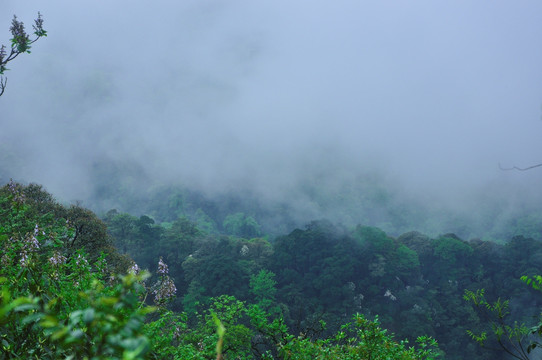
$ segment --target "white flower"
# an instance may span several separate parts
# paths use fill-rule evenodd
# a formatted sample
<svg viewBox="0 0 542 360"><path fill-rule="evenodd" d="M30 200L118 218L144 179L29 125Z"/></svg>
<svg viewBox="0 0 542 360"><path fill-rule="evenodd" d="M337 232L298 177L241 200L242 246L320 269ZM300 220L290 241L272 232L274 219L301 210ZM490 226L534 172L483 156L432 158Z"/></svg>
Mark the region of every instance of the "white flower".
<svg viewBox="0 0 542 360"><path fill-rule="evenodd" d="M87 262L86 258L82 257L81 254L78 254L76 261L77 266L78 265L81 265L88 266L88 260Z"/></svg>
<svg viewBox="0 0 542 360"><path fill-rule="evenodd" d="M389 297L391 299L389 300L395 301L398 299L393 295L389 289L387 289L384 295L385 297Z"/></svg>
<svg viewBox="0 0 542 360"><path fill-rule="evenodd" d="M171 298L175 296L177 290L173 280L167 276L162 280L155 284L153 292L155 296L154 300L156 304L161 304L165 302Z"/></svg>
<svg viewBox="0 0 542 360"><path fill-rule="evenodd" d="M55 252L52 257L51 257L47 260L55 267L65 263L67 259L62 255L58 252Z"/></svg>
<svg viewBox="0 0 542 360"><path fill-rule="evenodd" d="M249 251L249 247L247 245L243 245L240 251L240 255L243 256L244 256L248 255Z"/></svg>
<svg viewBox="0 0 542 360"><path fill-rule="evenodd" d="M158 265L158 273L164 275L168 273L168 268L167 264L164 263L162 257L160 257Z"/></svg>
<svg viewBox="0 0 542 360"><path fill-rule="evenodd" d="M140 268L139 267L137 264L138 263L133 262L133 264L128 271L130 273L136 275L140 272Z"/></svg>

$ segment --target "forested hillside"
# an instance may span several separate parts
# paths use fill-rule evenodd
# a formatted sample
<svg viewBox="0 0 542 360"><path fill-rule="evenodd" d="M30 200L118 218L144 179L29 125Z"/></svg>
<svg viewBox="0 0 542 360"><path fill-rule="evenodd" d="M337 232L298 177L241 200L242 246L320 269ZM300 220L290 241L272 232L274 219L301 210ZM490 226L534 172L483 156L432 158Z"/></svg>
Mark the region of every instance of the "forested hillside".
<svg viewBox="0 0 542 360"><path fill-rule="evenodd" d="M478 240L464 241L452 233L432 238L417 232L408 232L394 239L378 228L359 225L349 230L324 220L312 222L305 227L272 239L256 236L259 232L254 219L242 214L227 218L223 230L227 233L219 233L215 227L198 228L197 223L181 217L165 227L154 223L148 216L137 217L112 211L104 218L119 250L124 248L140 266L154 269L153 260L163 255L181 294L172 304L174 310L195 314L201 306L206 307L212 297L227 293L248 302L265 302L267 308L282 315L290 328L299 333L331 332L357 312L378 317L383 325L401 338L414 338L421 335L429 335L436 338L448 359L462 359L468 354L470 358L495 359L505 355L479 347L469 337L467 330L481 332L488 329L489 323L462 298L466 290L475 291L483 288L488 299L511 298L511 318L531 324L538 315L542 299L519 280L522 275L532 276L542 272L542 242L517 235L504 244ZM322 319L328 324L327 331L318 327Z"/></svg>
<svg viewBox="0 0 542 360"><path fill-rule="evenodd" d="M438 353L438 347L433 339L421 335L412 345L397 341L380 326L377 318L356 314L332 333L325 334L326 322L314 318L302 333L288 324L287 307L275 301L276 288L272 273L253 263L252 268L257 274L250 272L246 266L237 266L236 253L223 252L221 259L213 258L216 254L211 251L206 270L194 268L193 280L187 275L186 280L194 290L187 292L183 280L172 278L181 269L169 268L166 262L181 259L191 242L202 251L203 233L189 223L182 220L172 226L169 232L172 247L165 258L158 257L154 277L113 248L104 224L93 213L78 206L63 207L38 185L24 186L11 182L0 189L0 260L2 264L0 272L0 330L2 358L25 358L48 359L68 358L87 359L274 359L304 359L311 358L334 359L383 358L420 359L434 358ZM158 242L163 233L153 227L149 218L143 217L138 222L138 231L132 232L131 250L136 249L142 236ZM228 238L224 237L218 244L225 251L229 250ZM199 280L212 291L212 295L204 288L197 290ZM209 249L216 249L215 240L209 239ZM241 249L242 256L248 255L246 247ZM239 276L238 287L232 275ZM250 277L250 284L243 284L246 277ZM156 243L158 251L165 251ZM117 214L115 219L127 215Z"/></svg>
<svg viewBox="0 0 542 360"><path fill-rule="evenodd" d="M266 236L254 218L241 212L228 216L220 223L208 215L197 222L180 215L173 221L158 223L148 215L136 216L111 209L100 219L90 211L78 206L63 206L40 186L32 184L25 186L11 182L0 190L1 217L2 301L0 315L4 358L32 356L51 359L71 355L90 358L97 354L114 358L212 359L216 357L216 344L220 343L223 358L302 359L319 357L329 359L390 358L506 359L507 355L492 332L499 327L499 316L483 305L486 298L489 305L498 299L511 299L503 309L505 324L526 323L519 340L506 338L513 328L506 328L500 340L505 349L520 344L526 349L532 341L528 339L529 327L537 325L542 299L539 292L519 279L523 276L533 278L542 273L542 243L538 240L517 236L502 244L478 240L464 241L452 233L432 238L415 231L394 238L378 228L360 225L348 228L323 220L312 221L304 227L276 237ZM225 334L216 333L217 325L226 327Z"/></svg>

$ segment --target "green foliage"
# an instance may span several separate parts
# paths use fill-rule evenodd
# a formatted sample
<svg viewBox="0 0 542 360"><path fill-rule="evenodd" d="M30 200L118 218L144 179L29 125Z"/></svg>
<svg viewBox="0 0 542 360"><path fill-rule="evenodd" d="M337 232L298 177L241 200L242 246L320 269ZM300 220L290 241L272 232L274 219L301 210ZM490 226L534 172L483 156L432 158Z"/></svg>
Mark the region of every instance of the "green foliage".
<svg viewBox="0 0 542 360"><path fill-rule="evenodd" d="M276 288L275 274L273 272L263 269L257 274L251 276L250 281L250 292L255 296L256 304L263 309L268 310L273 303L275 302Z"/></svg>
<svg viewBox="0 0 542 360"><path fill-rule="evenodd" d="M148 264L161 254L166 254L180 297L171 303L172 309L186 311L190 330L182 341L186 354L197 354L211 358L215 352L216 338L214 324L195 326L206 321L199 319L213 303L213 299L225 294L257 303L266 320L256 321L253 315L257 313L251 306L246 314L251 320L251 326L244 320L240 320L247 329L263 336L251 345L252 353L260 357L279 355L274 345L285 336L303 334L312 342L330 337L343 321L357 312L378 313L384 327L392 329L401 337L413 341L424 333L437 338L448 359L461 359L466 352L472 358L493 359L498 353L492 350L480 350L469 339L467 328L479 336L485 331L483 318L478 317L471 307L460 301L464 290L484 285L492 296L500 294L521 294L518 282L507 280L518 268L534 270L539 244L531 239L516 238L505 246L478 241L465 242L452 234L433 239L417 233L409 233L395 239L379 229L359 226L351 234L325 221L313 222L304 230L296 230L271 242L262 238L248 239L221 236L215 233L206 233L186 217L181 217L146 242L153 245L144 251L137 242L127 245L138 263ZM142 238L138 218L130 216L135 232L134 238ZM290 329L286 331L271 330L274 321ZM531 258L525 258L521 248L528 249ZM524 318L528 315L523 308L518 308ZM320 326L320 319L328 323L327 327ZM156 228L161 226L147 222L147 226ZM277 318L267 320L269 316L282 317L279 323ZM202 348L196 338L205 340ZM185 197L184 208L190 202ZM267 331L261 326L268 323Z"/></svg>
<svg viewBox="0 0 542 360"><path fill-rule="evenodd" d="M137 228L136 226L137 218L128 214L121 214L109 212L110 217L107 222L108 226L108 230L111 235L116 239L116 246L126 253L129 248L134 248L136 245L134 240L136 235Z"/></svg>
<svg viewBox="0 0 542 360"><path fill-rule="evenodd" d="M197 280L193 280L190 284L188 288L186 293L183 298L183 307L185 312L191 315L197 313L199 307L208 303L209 297L205 296L205 289Z"/></svg>
<svg viewBox="0 0 542 360"><path fill-rule="evenodd" d="M407 341L396 342L385 330L381 328L377 318L372 321L359 314L355 314L353 322L343 325L338 333L334 337L326 339L313 341L305 337L291 338L289 342L280 346L280 354L284 360L319 359L343 359L347 360L364 359L435 359L439 357L439 351L435 340L427 337L419 337L416 341L418 348L407 346Z"/></svg>
<svg viewBox="0 0 542 360"><path fill-rule="evenodd" d="M252 216L248 216L241 212L236 213L228 215L223 222L223 227L226 233L246 238L251 238L256 237L261 235L261 227L257 222Z"/></svg>
<svg viewBox="0 0 542 360"><path fill-rule="evenodd" d="M223 353L225 357L238 358L250 358L252 330L245 325L247 314L246 304L231 296L224 295L217 298L214 298L210 307L204 316L205 326L206 332L212 333L215 328L218 339L217 342L217 353Z"/></svg>
<svg viewBox="0 0 542 360"><path fill-rule="evenodd" d="M357 226L353 234L354 238L360 242L363 246L371 248L375 253L379 254L384 255L392 251L394 247L394 243L392 238L388 236L385 232L380 229L374 227L362 226Z"/></svg>
<svg viewBox="0 0 542 360"><path fill-rule="evenodd" d="M129 274L120 278L120 283L112 288L107 288L96 279L87 290L78 294L84 302L84 306L79 309L70 312L68 318L62 321L63 314L55 314L50 311L46 312L40 325L45 329L44 333L49 336L57 345L56 356L67 354L76 358L86 358L91 359L107 357L109 359L143 359L145 354L149 352L149 345L148 340L143 334L144 315L154 310L149 307L140 307L140 296L145 292L141 284L144 279L144 275L137 276ZM46 311L54 307L55 300L46 305Z"/></svg>
<svg viewBox="0 0 542 360"><path fill-rule="evenodd" d="M181 344L180 340L181 334L185 333L188 329L186 313L177 314L167 310L160 313L160 315L156 320L149 322L144 325L144 332L148 339L152 350L153 358L158 359L199 359L203 357L196 357L197 349L186 345Z"/></svg>
<svg viewBox="0 0 542 360"><path fill-rule="evenodd" d="M111 359L141 359L148 350L147 340L141 335L145 315L153 309L141 304L143 276L128 275L120 278L120 282L109 283L109 274L107 270L106 254L89 256L82 250L73 248L77 231L72 228L69 222L43 214L36 204L37 196L26 196L24 191L29 189L12 182L0 191L0 250L0 281L2 288L0 300L0 334L4 358L28 358L51 359L70 357L91 359L106 356ZM46 206L50 210L56 206ZM48 202L52 199L42 198Z"/></svg>
<svg viewBox="0 0 542 360"><path fill-rule="evenodd" d="M530 352L536 348L542 348L542 313L540 313L538 319L538 323L534 326L530 328L531 334L535 335L537 340L531 340L531 343L527 346L527 351ZM538 291L542 291L542 275L536 275L532 277L524 276L520 277L522 281L529 285L534 289Z"/></svg>
<svg viewBox="0 0 542 360"><path fill-rule="evenodd" d="M472 304L483 314L490 326L490 330L489 334L495 338L495 340L502 350L514 358L527 360L530 359L529 355L533 349L539 345L538 341L532 342L529 335L534 334L538 334L539 325L535 328L529 328L525 324L516 322L508 323L510 312L509 307L510 303L509 300L501 300L500 298L493 302L487 302L484 289L474 291L465 290L464 299ZM473 331L467 330L468 335L482 347L486 346L489 339L488 331L477 333ZM524 278L528 284L533 284L530 278ZM535 280L535 287L539 282L541 278Z"/></svg>
<svg viewBox="0 0 542 360"><path fill-rule="evenodd" d="M224 335L226 331L226 329L222 323L214 313L211 315L213 316L213 320L217 328L217 331L218 339L216 348L217 358L220 359L222 354L223 343L224 339Z"/></svg>
<svg viewBox="0 0 542 360"><path fill-rule="evenodd" d="M207 233L216 233L217 231L217 225L215 221L209 216L200 208L198 208L195 213L194 218L194 219L197 224L198 228Z"/></svg>
<svg viewBox="0 0 542 360"><path fill-rule="evenodd" d="M473 253L473 249L466 242L461 240L455 236L448 236L450 235L437 238L434 242L434 253L436 257L441 259L454 265L468 260L469 256Z"/></svg>
<svg viewBox="0 0 542 360"><path fill-rule="evenodd" d="M38 11L38 16L35 20L33 26L35 38L30 40L30 36L26 31L23 22L19 21L14 14L10 30L12 36L10 40L11 45L9 54L6 52L4 44L0 48L0 97L4 93L7 83L7 79L3 76L5 71L8 70L5 66L19 55L23 53L30 53L31 45L39 39L39 38L47 36L47 32L43 28L43 20L40 13Z"/></svg>
<svg viewBox="0 0 542 360"><path fill-rule="evenodd" d="M214 210L186 194L179 198L182 216L172 218L167 228L147 215L138 217L112 210L103 217L109 229L91 212L83 208L61 206L39 186L11 184L0 189L0 272L2 292L0 311L0 342L7 357L39 358L92 357L94 352L102 352L113 358L184 359L216 359L217 345L222 340L219 352L223 359L384 358L431 358L440 354L426 334L438 340L446 359L499 359L501 355L490 348L523 336L522 345L527 352L540 346L534 339L542 332L542 325L526 326L539 309L538 290L542 285L542 277L538 277L542 249L540 241L516 236L505 246L476 240L467 242L450 233L435 239L413 232L395 239L378 228L359 226L350 231L326 221L317 221L274 240L221 235L214 230L203 231L199 225L231 212L231 207ZM152 270L153 277L130 285L123 280L136 276L139 267L115 251L112 243L133 257L141 267ZM464 293L482 311L504 320L494 324L460 299ZM512 297L510 301L481 301L485 295L489 299ZM160 308L148 315L153 297ZM218 334L216 319L226 328L225 334ZM124 279L120 274L131 266L133 273ZM166 301L154 298L160 292L169 294ZM201 217L211 214L206 221L195 219L199 208ZM534 289L527 289L518 278L522 277ZM242 223L247 217L243 215L230 218ZM484 344L483 351L470 338ZM471 289L486 288L482 295ZM506 320L512 317L519 321L515 324ZM170 296L176 287L178 297Z"/></svg>
<svg viewBox="0 0 542 360"><path fill-rule="evenodd" d="M399 245L395 253L395 260L394 262L395 270L398 275L402 275L407 276L414 272L415 273L419 270L420 266L419 258L417 253L413 250L404 245Z"/></svg>

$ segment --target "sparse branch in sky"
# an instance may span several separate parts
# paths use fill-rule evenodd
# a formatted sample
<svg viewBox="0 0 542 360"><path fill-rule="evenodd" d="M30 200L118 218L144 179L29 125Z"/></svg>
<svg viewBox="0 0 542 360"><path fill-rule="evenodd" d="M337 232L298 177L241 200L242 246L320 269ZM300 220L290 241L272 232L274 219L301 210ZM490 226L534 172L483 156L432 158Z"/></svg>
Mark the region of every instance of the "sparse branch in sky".
<svg viewBox="0 0 542 360"><path fill-rule="evenodd" d="M499 164L499 168L504 171L516 170L523 171L529 170L537 167L541 167L542 165L542 163L541 163L539 164L538 164L524 168L520 168L515 166L509 168L505 168L500 165L502 164Z"/></svg>
<svg viewBox="0 0 542 360"><path fill-rule="evenodd" d="M7 63L15 59L19 55L23 53L30 53L31 45L39 39L39 38L47 36L47 32L43 28L43 24L44 22L40 12L35 20L33 26L35 38L30 39L30 35L26 32L23 22L18 20L16 16L14 15L10 29L12 36L10 40L11 44L9 55L6 50L6 46L2 45L0 48L0 96L2 96L7 85L7 79L4 75L4 71L10 70L6 68Z"/></svg>

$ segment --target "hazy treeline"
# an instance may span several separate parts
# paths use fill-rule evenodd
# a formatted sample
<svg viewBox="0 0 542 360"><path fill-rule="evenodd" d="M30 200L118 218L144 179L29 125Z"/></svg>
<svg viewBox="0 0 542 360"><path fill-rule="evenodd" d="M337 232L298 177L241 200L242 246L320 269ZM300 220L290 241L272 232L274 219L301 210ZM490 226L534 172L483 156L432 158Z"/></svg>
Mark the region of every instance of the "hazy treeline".
<svg viewBox="0 0 542 360"><path fill-rule="evenodd" d="M542 241L516 235L503 244L479 240L464 241L452 233L431 238L418 232L408 232L393 238L379 228L360 225L348 228L324 220L311 222L306 226L276 237L266 236L255 218L244 213L228 214L220 223L220 206L227 206L218 202L207 203L205 211L198 207L191 214L193 221L183 214L173 221L157 224L147 215L138 217L112 210L103 217L118 249L128 254L143 268L154 270L156 259L163 255L180 293L171 306L176 311L185 311L191 316L209 305L213 297L228 294L244 301L260 303L270 312L282 315L293 332L321 336L332 332L357 312L379 317L385 327L402 338L414 338L422 334L436 337L447 359L477 358L482 359L504 358L501 352L479 348L468 336L467 330L482 332L491 326L463 298L464 291L485 288L487 299L512 298L511 307L513 318L529 323L537 316L541 303L519 278L524 275L531 276L542 272ZM175 193L166 198L171 206L183 204L187 210L198 199L195 195ZM319 327L319 320L325 320L328 325L326 330ZM533 230L525 226L525 234ZM489 348L498 348L497 344L490 344ZM198 204L206 204L200 197ZM259 283L260 293L254 289Z"/></svg>
<svg viewBox="0 0 542 360"><path fill-rule="evenodd" d="M527 200L524 189L513 184L488 184L459 196L451 194L452 204L430 194L409 193L396 181L375 169L368 169L358 175L330 172L324 167L318 175L310 172L305 177L301 177L280 192L273 188L263 191L242 183L220 190L211 191L196 185L191 186L180 181L169 185L159 184L138 163L110 161L105 160L94 164L90 173L90 184L87 197L81 199L84 205L99 213L104 213L111 209L132 214L145 214L150 216L158 223L169 223L181 216L186 217L208 231L237 235L224 228L224 220L229 216L242 212L257 221L261 232L272 237L287 233L316 219L324 219L351 228L359 224L378 227L394 237L410 231L417 231L433 236L448 233L454 233L464 239L478 238L503 243L515 236L520 235L542 240L542 212L539 207L538 193L532 193ZM2 162L0 158L0 176L9 179L7 170L2 175Z"/></svg>

